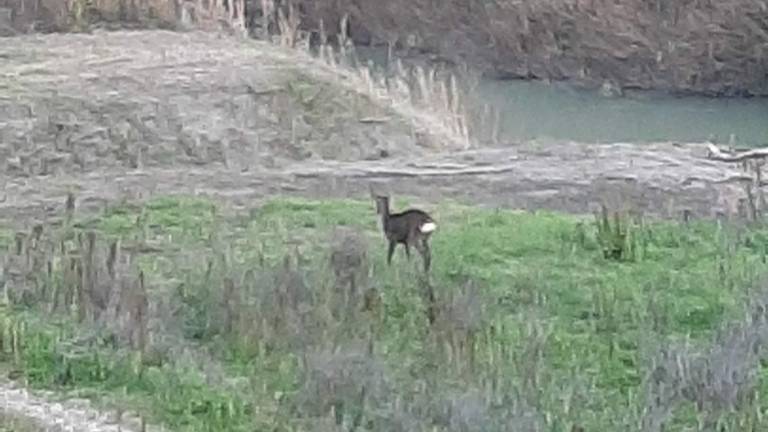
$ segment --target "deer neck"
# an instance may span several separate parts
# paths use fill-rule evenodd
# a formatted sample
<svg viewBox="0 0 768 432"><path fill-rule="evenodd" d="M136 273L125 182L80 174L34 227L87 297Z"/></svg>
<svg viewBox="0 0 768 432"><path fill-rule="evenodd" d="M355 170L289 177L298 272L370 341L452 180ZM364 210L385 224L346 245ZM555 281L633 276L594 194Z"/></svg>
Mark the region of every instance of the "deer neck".
<svg viewBox="0 0 768 432"><path fill-rule="evenodd" d="M386 205L382 206L381 211L381 217L382 227L385 231L386 230L390 217L389 206L387 202Z"/></svg>

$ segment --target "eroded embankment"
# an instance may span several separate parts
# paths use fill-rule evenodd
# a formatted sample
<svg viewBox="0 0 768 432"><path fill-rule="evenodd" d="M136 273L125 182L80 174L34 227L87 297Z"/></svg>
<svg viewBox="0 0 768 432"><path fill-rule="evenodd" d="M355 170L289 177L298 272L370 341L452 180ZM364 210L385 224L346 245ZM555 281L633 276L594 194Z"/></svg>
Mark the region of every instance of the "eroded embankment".
<svg viewBox="0 0 768 432"><path fill-rule="evenodd" d="M155 192L204 191L239 199L244 206L260 197L276 193L355 195L367 190L360 179L387 180L394 192L434 198L448 196L481 204L531 208L546 208L580 212L608 197L661 215L671 215L686 207L702 217L735 207L739 194L738 171L705 159L697 147L666 144L590 146L564 143L510 144L502 149L476 149L465 153L426 145L410 124L349 90L316 80L312 64L272 46L256 42L242 43L212 34L148 31L20 37L0 48L2 83L0 87L0 135L0 182L5 186L0 209L7 220L20 215L41 217L73 189L85 205ZM443 163L441 171L429 166Z"/></svg>

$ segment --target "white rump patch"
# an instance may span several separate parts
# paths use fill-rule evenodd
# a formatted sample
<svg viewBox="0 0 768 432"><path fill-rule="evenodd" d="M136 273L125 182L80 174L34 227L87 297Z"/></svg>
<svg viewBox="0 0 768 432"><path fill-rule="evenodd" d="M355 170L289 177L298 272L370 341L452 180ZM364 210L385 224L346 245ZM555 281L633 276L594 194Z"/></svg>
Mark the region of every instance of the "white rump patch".
<svg viewBox="0 0 768 432"><path fill-rule="evenodd" d="M424 223L420 228L421 233L429 233L435 230L437 225L433 222L426 222L428 223Z"/></svg>

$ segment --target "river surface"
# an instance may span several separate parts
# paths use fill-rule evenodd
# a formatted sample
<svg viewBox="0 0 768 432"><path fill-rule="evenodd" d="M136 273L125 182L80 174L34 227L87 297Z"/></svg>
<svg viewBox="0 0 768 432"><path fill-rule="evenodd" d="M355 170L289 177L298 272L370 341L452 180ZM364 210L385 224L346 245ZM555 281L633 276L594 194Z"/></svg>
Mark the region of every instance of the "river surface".
<svg viewBox="0 0 768 432"><path fill-rule="evenodd" d="M483 80L478 86L478 96L501 111L501 137L514 140L549 139L588 142L642 142L665 141L698 142L710 139L725 143L733 139L736 144L751 147L768 145L768 98L713 98L693 96L676 97L652 92L633 92L620 97L606 97L595 91L573 89L570 85L517 80L509 81Z"/></svg>
<svg viewBox="0 0 768 432"><path fill-rule="evenodd" d="M659 92L639 91L628 92L623 96L602 96L599 91L578 89L566 83L547 83L539 81L482 79L476 89L478 99L496 108L500 114L500 138L507 143L534 140L576 141L590 143L633 142L637 143L662 141L701 142L710 139L720 143L733 143L740 146L768 146L768 98L717 98L693 96L671 96ZM365 61L370 60L378 67L386 68L387 60L386 50L358 46L357 55Z"/></svg>

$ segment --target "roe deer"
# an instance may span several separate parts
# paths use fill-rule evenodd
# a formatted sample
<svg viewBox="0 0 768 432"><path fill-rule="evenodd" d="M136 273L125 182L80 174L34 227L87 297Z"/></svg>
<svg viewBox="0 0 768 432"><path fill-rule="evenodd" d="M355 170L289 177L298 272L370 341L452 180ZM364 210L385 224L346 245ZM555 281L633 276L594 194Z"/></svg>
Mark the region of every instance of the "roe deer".
<svg viewBox="0 0 768 432"><path fill-rule="evenodd" d="M410 246L415 247L422 257L425 271L429 271L431 263L431 253L428 241L432 232L436 229L437 225L430 215L419 209L409 209L399 213L390 213L388 196L372 194L376 202L377 212L382 217L382 229L389 243L387 261L389 265L398 242L404 245L407 256L410 260Z"/></svg>

